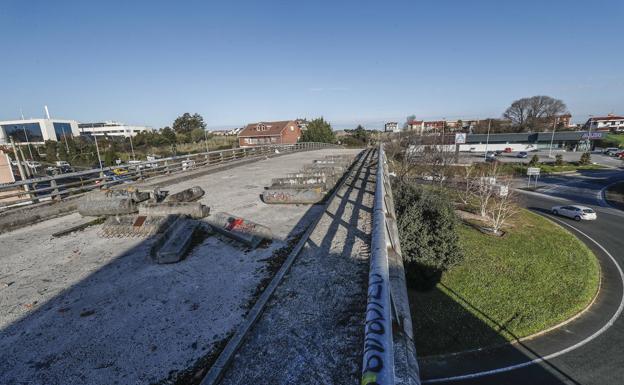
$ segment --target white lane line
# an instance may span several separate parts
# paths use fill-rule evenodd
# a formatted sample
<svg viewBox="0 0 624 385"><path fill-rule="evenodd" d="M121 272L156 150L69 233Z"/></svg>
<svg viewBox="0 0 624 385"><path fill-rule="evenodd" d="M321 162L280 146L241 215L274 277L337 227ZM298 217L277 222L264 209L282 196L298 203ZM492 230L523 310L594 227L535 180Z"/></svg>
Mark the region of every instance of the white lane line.
<svg viewBox="0 0 624 385"><path fill-rule="evenodd" d="M422 381L423 384L432 383L448 382L471 379L487 376L510 371L522 368L558 357L579 348L593 340L605 332L609 328L610 328L621 314L624 308L624 294L621 299L619 307L610 320L597 331L588 337L575 344L557 352L522 363L505 367L479 372L443 378L438 378ZM575 230L587 238L599 247L611 260L618 270L623 287L624 287L624 272L613 256L599 243L591 237L576 227L550 215L546 215L550 218L558 222Z"/></svg>

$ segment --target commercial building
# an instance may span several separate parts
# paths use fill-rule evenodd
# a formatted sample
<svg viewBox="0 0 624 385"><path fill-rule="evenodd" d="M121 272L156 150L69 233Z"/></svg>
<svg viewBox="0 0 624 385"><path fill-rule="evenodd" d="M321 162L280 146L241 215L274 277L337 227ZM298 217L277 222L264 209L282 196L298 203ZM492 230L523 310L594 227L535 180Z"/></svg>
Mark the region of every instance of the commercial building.
<svg viewBox="0 0 624 385"><path fill-rule="evenodd" d="M301 136L301 128L294 119L287 121L265 122L252 123L246 126L238 135L240 147L249 147L262 145L281 144L295 144Z"/></svg>
<svg viewBox="0 0 624 385"><path fill-rule="evenodd" d="M399 132L400 130L398 123L399 122L386 122L384 126L384 131L387 132Z"/></svg>
<svg viewBox="0 0 624 385"><path fill-rule="evenodd" d="M553 150L579 151L586 151L588 142L602 139L604 133L600 132L576 131L562 131L560 132L550 132L528 133L516 133L488 134L468 134L466 138L466 143L460 145L460 151L469 151L480 152L485 151L486 146L488 151L504 150L509 147L514 151L521 151L544 150L549 149L552 141L552 146Z"/></svg>
<svg viewBox="0 0 624 385"><path fill-rule="evenodd" d="M24 143L42 144L47 140L60 141L65 137L78 136L80 133L77 121L73 120L52 119L49 118L45 119L26 119L6 121L0 121L0 144L6 144L10 142L10 137L13 137L14 141Z"/></svg>
<svg viewBox="0 0 624 385"><path fill-rule="evenodd" d="M104 136L116 136L129 137L134 136L141 132L153 132L153 127L129 125L120 122L110 121L104 121L106 122L86 123L82 123L78 124L79 129L81 134L85 135Z"/></svg>
<svg viewBox="0 0 624 385"><path fill-rule="evenodd" d="M605 116L590 117L585 124L584 128L589 130L590 129L593 131L606 131L608 130L616 132L624 132L624 116L611 114L609 114Z"/></svg>

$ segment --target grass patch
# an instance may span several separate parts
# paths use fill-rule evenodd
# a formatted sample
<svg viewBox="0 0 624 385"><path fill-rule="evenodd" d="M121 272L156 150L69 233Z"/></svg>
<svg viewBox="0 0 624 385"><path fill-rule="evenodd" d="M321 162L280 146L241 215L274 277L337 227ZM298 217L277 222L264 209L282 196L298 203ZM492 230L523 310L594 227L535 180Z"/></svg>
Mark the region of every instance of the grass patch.
<svg viewBox="0 0 624 385"><path fill-rule="evenodd" d="M599 164L579 165L576 161L557 166L553 163L540 163L534 166L528 166L527 164L513 163L503 163L499 164L501 172L506 174L521 175L526 176L527 167L540 167L540 174L550 174L558 172L585 170L598 170L608 168Z"/></svg>
<svg viewBox="0 0 624 385"><path fill-rule="evenodd" d="M618 147L623 148L624 146L624 134L619 134L609 133L604 136L606 137L602 139L602 144L606 146L604 147Z"/></svg>
<svg viewBox="0 0 624 385"><path fill-rule="evenodd" d="M588 305L597 291L599 280L599 268L597 260L588 247L567 231L542 217L523 209L511 223L504 238L484 234L469 225L461 225L459 229L461 247L465 254L464 262L444 273L441 280L433 290L426 292L409 291L417 349L421 356L449 353L497 345L541 331L570 318Z"/></svg>

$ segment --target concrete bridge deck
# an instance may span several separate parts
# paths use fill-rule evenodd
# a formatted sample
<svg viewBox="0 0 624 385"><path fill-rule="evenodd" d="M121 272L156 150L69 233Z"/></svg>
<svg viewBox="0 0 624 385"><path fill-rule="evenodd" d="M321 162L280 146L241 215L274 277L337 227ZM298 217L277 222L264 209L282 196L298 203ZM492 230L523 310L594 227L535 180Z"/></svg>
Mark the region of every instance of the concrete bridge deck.
<svg viewBox="0 0 624 385"><path fill-rule="evenodd" d="M206 175L167 187L172 193L197 184L207 192L201 201L214 211L228 211L272 228L274 238L270 245L252 251L219 235L205 238L180 264L157 265L147 256L151 240L140 239L100 238L98 225L54 239L50 234L81 221L78 213L56 218L0 235L0 384L113 384L192 383L198 381L196 369L213 359L227 338L243 319L250 306L272 275L292 243L322 210L322 206L268 205L261 202L259 195L272 178L295 172L313 160L331 154L356 153L356 150L328 149L281 156Z"/></svg>

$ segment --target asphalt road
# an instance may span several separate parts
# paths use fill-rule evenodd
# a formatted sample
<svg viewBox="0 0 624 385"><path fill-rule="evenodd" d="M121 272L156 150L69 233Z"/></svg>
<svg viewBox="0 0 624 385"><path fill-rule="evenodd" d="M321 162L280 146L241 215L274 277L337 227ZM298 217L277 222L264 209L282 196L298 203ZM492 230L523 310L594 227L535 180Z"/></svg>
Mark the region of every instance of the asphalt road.
<svg viewBox="0 0 624 385"><path fill-rule="evenodd" d="M452 357L438 367L423 368L423 383L498 384L602 384L624 384L624 317L620 316L623 304L624 285L620 268L616 264L624 266L624 212L608 207L601 198L600 191L609 184L617 180L624 180L624 170L543 178L544 187L540 189L542 193L522 193L522 201L526 207L548 216L573 232L595 252L599 259L602 271L602 288L593 306L577 319L554 331L514 346L509 346L487 352L476 352ZM549 213L551 206L572 203L582 204L594 208L598 214L598 220L590 222L580 222L560 217L552 217ZM542 361L527 365L532 360Z"/></svg>

